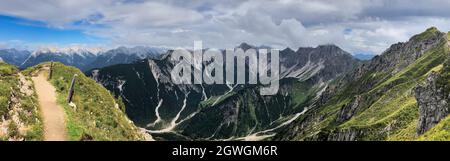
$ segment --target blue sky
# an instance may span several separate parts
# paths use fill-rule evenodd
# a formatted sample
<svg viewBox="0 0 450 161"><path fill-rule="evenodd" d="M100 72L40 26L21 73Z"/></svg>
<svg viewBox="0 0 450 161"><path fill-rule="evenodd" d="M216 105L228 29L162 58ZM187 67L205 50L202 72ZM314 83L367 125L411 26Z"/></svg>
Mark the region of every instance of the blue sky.
<svg viewBox="0 0 450 161"><path fill-rule="evenodd" d="M0 41L7 42L20 42L26 44L56 44L60 45L83 44L100 44L105 42L106 40L97 37L84 34L82 30L62 28L57 28L49 26L45 22L34 21L16 17L6 16L0 16Z"/></svg>
<svg viewBox="0 0 450 161"><path fill-rule="evenodd" d="M192 47L194 41L203 41L204 48L231 48L243 42L255 45L266 45L281 49L287 47L295 49L299 47L313 47L324 44L335 44L351 53L380 54L392 44L406 41L412 36L424 31L429 27L434 26L445 32L450 30L450 1L444 0L339 0L231 0L224 1L210 0L103 0L99 1L87 0L37 0L32 3L28 0L0 0L0 48L20 46L35 47L49 45L65 46L75 44L80 44L113 48L119 46L136 46L140 45L162 47Z"/></svg>

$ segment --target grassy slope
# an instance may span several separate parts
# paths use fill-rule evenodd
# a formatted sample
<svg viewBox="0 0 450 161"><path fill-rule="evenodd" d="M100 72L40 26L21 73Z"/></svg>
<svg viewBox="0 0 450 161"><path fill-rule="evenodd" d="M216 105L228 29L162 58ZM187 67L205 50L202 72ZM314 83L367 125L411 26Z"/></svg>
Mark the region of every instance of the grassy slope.
<svg viewBox="0 0 450 161"><path fill-rule="evenodd" d="M8 103L11 93L13 87L17 86L18 81L16 76L15 75L13 75L17 73L17 69L12 66L8 65L4 63L0 63L0 116L1 116L5 115L8 111Z"/></svg>
<svg viewBox="0 0 450 161"><path fill-rule="evenodd" d="M443 120L438 124L434 126L434 127L418 138L418 140L429 140L442 141L446 141L450 140L450 116L449 116Z"/></svg>
<svg viewBox="0 0 450 161"><path fill-rule="evenodd" d="M103 87L84 75L82 72L75 68L66 66L60 63L55 63L54 66L53 78L51 82L56 88L58 96L58 101L64 108L67 116L66 121L67 121L69 140L142 140L143 137L139 130L126 116L123 111L123 103L117 100ZM74 74L78 75L75 86L75 93L73 98L73 102L76 106L76 108L68 105L66 101L71 80ZM43 65L49 63L43 63L34 67L27 69L25 73L30 73L40 69ZM115 105L117 101L119 105Z"/></svg>
<svg viewBox="0 0 450 161"><path fill-rule="evenodd" d="M438 47L426 53L418 60L393 76L390 76L385 73L368 73L360 82L350 85L350 87L358 87L366 80L374 79L385 80L380 82L371 90L362 94L369 96L366 98L375 98L374 102L366 110L360 111L349 120L341 124L336 124L333 122L338 112L343 106L349 102L354 93L350 90L344 90L341 94L335 97L324 106L311 113L319 114L316 116L326 116L325 119L317 121L318 122L306 128L306 135L300 135L295 138L301 140L309 136L315 135L322 131L330 131L350 129L355 129L364 132L364 136L357 140L413 140L417 139L416 133L416 129L418 117L418 107L413 92L413 88L420 82L422 82L431 71L441 71L443 61L446 57L449 51L447 44L443 41ZM378 97L376 95L381 88L391 86L390 89ZM447 125L439 125L429 132L439 129L439 127L447 127L443 131L448 131L448 122L443 121L442 123ZM427 33L418 35L421 38Z"/></svg>
<svg viewBox="0 0 450 161"><path fill-rule="evenodd" d="M418 114L418 108L413 89L417 86L419 82L423 82L427 76L431 71L440 71L442 68L442 60L444 60L448 52L448 48L445 41L439 47L427 53L418 60L394 76L379 85L379 87L389 84L393 82L398 82L398 85L396 85L388 91L378 100L367 109L358 115L355 116L347 122L340 126L341 128L357 127L377 130L388 131L385 136L380 136L379 132L374 134L378 136L368 136L368 138L394 140L411 140L416 139L416 129ZM380 129L387 127L391 129Z"/></svg>
<svg viewBox="0 0 450 161"><path fill-rule="evenodd" d="M0 140L14 139L35 140L43 140L43 128L39 112L38 104L36 103L37 97L35 93L30 96L26 96L20 92L18 75L19 71L16 67L4 63L0 63L0 118L4 118L6 119L5 123L0 121L1 124L7 125L7 136L0 136ZM9 104L11 99L12 93L18 97L20 105L17 109L10 109ZM14 121L11 120L14 115L18 116L18 121L24 126L20 126Z"/></svg>

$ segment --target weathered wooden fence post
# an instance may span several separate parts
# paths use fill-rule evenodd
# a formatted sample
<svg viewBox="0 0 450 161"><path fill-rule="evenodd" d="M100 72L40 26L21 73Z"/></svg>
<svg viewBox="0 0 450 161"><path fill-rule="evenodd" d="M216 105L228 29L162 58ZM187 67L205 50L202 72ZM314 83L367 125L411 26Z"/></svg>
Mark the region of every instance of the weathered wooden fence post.
<svg viewBox="0 0 450 161"><path fill-rule="evenodd" d="M67 101L69 104L72 100L74 92L74 86L76 78L78 75L76 74L74 74L70 87L68 95Z"/></svg>
<svg viewBox="0 0 450 161"><path fill-rule="evenodd" d="M50 80L52 78L53 70L53 61L51 61L49 72L48 79Z"/></svg>

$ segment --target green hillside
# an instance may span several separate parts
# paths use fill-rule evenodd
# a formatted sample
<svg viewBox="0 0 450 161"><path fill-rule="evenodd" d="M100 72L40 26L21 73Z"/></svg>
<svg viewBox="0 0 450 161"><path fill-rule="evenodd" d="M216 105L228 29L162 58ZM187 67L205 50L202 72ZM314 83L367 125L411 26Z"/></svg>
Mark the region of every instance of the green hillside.
<svg viewBox="0 0 450 161"><path fill-rule="evenodd" d="M316 108L308 112L275 138L279 140L418 140L449 140L449 118L445 119L420 137L416 131L419 118L419 107L414 92L415 88L427 78L429 74L433 72L442 73L441 75L448 75L448 64L443 64L450 52L448 43L449 39L447 36L437 36L442 34L435 28L431 28L423 33L415 36L404 47L411 47L418 46L411 50L389 51L380 57L393 58L377 64L376 60L372 60L374 63L363 72L360 78L346 82L344 86L330 99ZM407 60L406 56L413 57L412 53L418 53L424 51L421 57L415 60L411 63L406 62ZM427 50L423 50L423 45L435 39L439 37L434 46ZM442 78L444 84L447 88L450 83L448 78ZM395 66L389 66L389 61L395 62ZM396 55L392 54L393 52L402 53ZM287 129L294 129L293 132Z"/></svg>
<svg viewBox="0 0 450 161"><path fill-rule="evenodd" d="M121 100L117 100L103 87L84 75L79 69L72 67L66 66L60 63L54 63L53 72L53 76L50 82L54 85L57 91L59 104L64 107L67 116L66 120L69 138L71 140L144 140L144 135L139 130L126 116L123 110L123 104ZM48 75L48 70L42 70L44 67L48 67L50 63L42 63L24 71L27 75L31 75L41 70L45 75ZM67 103L68 90L72 79L75 74L77 75L74 91L73 104Z"/></svg>

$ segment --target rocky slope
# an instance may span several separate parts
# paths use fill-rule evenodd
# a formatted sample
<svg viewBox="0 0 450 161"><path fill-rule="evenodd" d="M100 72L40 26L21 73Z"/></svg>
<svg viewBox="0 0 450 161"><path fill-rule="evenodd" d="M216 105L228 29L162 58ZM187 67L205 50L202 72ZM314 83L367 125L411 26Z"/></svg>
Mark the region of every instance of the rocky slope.
<svg viewBox="0 0 450 161"><path fill-rule="evenodd" d="M314 108L307 112L276 135L273 140L334 140L343 141L366 140L412 140L419 139L424 132L435 124L439 124L448 114L447 93L434 83L435 72L440 74L446 68L444 62L449 54L448 35L439 31L435 28L431 28L426 31L413 37L407 42L393 45L382 54L365 63L361 67L330 84L317 103L313 104ZM416 88L425 80L427 84ZM448 79L443 79L445 83L448 87Z"/></svg>
<svg viewBox="0 0 450 161"><path fill-rule="evenodd" d="M419 107L419 121L417 129L417 134L424 134L418 139L425 140L450 140L450 129L447 127L450 127L450 107L448 103L450 96L450 58L448 58L444 64L444 69L439 72L433 73L428 77L426 82L417 87L415 91Z"/></svg>
<svg viewBox="0 0 450 161"><path fill-rule="evenodd" d="M43 129L41 119L39 115L39 106L37 103L37 98L33 88L33 82L28 78L19 72L19 71L16 67L4 63L0 63L0 140L8 140L12 141L27 140L43 140Z"/></svg>
<svg viewBox="0 0 450 161"><path fill-rule="evenodd" d="M424 133L437 124L443 119L449 115L449 109L448 100L449 96L447 92L445 91L443 86L440 86L436 83L438 75L435 73L431 73L425 82L422 86L418 86L415 91L415 95L418 102L419 110L419 121L417 129L418 134L422 134Z"/></svg>
<svg viewBox="0 0 450 161"><path fill-rule="evenodd" d="M280 90L275 96L259 96L259 85L178 85L172 83L170 72L176 63L170 61L170 52L160 60L148 59L128 65L117 65L95 70L90 73L91 77L124 100L128 116L141 127L146 128L148 132L162 140L176 140L189 139L201 140L205 139L210 140L232 139L241 140L263 139L274 134L278 129L298 117L312 103L331 80L356 67L360 63L349 54L334 45L326 45L315 48L301 48L296 51L286 49L280 52L281 75ZM240 45L243 49L256 48L244 43Z"/></svg>

